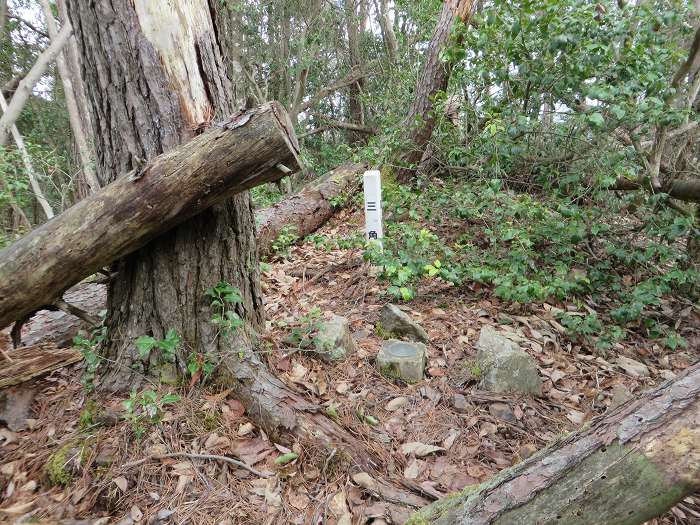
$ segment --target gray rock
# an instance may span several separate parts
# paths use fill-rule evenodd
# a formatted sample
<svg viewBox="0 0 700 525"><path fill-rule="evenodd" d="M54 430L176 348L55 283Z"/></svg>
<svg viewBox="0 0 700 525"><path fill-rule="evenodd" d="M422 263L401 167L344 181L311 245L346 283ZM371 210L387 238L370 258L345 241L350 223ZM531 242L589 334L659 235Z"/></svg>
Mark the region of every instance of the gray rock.
<svg viewBox="0 0 700 525"><path fill-rule="evenodd" d="M453 406L456 412L464 414L467 413L471 413L473 410L473 406L469 403L464 395L456 393L453 397Z"/></svg>
<svg viewBox="0 0 700 525"><path fill-rule="evenodd" d="M650 372L647 366L640 362L624 356L620 356L616 359L615 364L629 375L635 377L650 377Z"/></svg>
<svg viewBox="0 0 700 525"><path fill-rule="evenodd" d="M515 422L516 418L513 411L508 404L496 402L489 405L489 413L493 416L504 421L511 422Z"/></svg>
<svg viewBox="0 0 700 525"><path fill-rule="evenodd" d="M484 326L481 331L479 340L477 344L478 351L476 359L477 365L481 373L480 387L493 392L541 395L542 389L542 381L539 375L535 360L525 352L521 350L516 343L497 333L492 326Z"/></svg>
<svg viewBox="0 0 700 525"><path fill-rule="evenodd" d="M349 320L340 316L334 315L330 320L323 322L315 340L315 349L318 356L327 363L342 361L351 353L355 351L355 345L349 327Z"/></svg>
<svg viewBox="0 0 700 525"><path fill-rule="evenodd" d="M414 383L422 380L426 361L427 351L425 345L418 343L412 343L395 340L390 340L384 342L376 359L376 363L379 370L384 376L393 379L400 379L408 383Z"/></svg>
<svg viewBox="0 0 700 525"><path fill-rule="evenodd" d="M380 313L380 321L383 330L392 335L398 337L405 337L412 340L422 342L428 342L429 338L423 327L413 320L404 312L396 306L391 304L387 304L382 309Z"/></svg>

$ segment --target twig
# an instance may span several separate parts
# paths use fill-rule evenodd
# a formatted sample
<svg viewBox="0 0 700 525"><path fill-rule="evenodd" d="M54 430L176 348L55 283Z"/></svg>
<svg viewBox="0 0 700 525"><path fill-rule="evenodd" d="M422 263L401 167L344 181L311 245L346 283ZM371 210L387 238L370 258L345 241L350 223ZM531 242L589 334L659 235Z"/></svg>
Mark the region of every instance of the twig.
<svg viewBox="0 0 700 525"><path fill-rule="evenodd" d="M98 326L101 324L101 320L97 317L90 314L86 311L74 305L69 304L62 299L59 299L54 302L54 306L59 310L67 314L72 315L94 326Z"/></svg>
<svg viewBox="0 0 700 525"><path fill-rule="evenodd" d="M192 453L176 452L177 453L161 454L156 454L148 456L142 459L124 464L122 468L127 469L139 466L153 460L160 460L170 458L174 458L183 457L191 459L198 459L220 461L226 462L248 471L249 472L259 477L268 478L272 476L272 474L267 472L261 472L249 466L242 462L226 456L205 454L196 454Z"/></svg>
<svg viewBox="0 0 700 525"><path fill-rule="evenodd" d="M2 347L0 347L0 353L8 362L13 363L14 361Z"/></svg>

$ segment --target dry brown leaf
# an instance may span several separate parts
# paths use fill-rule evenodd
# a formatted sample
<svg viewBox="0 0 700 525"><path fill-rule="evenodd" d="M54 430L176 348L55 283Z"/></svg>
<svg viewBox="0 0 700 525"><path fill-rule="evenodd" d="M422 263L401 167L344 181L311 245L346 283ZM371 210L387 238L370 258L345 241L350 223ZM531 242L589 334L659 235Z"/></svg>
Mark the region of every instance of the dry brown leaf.
<svg viewBox="0 0 700 525"><path fill-rule="evenodd" d="M17 434L3 427L0 431L0 442L4 445L8 445L14 443L18 441Z"/></svg>
<svg viewBox="0 0 700 525"><path fill-rule="evenodd" d="M140 521L143 517L143 513L140 508L136 505L133 505L130 510L130 515L132 519L136 522Z"/></svg>
<svg viewBox="0 0 700 525"><path fill-rule="evenodd" d="M369 474L362 472L352 475L352 480L358 485L368 490L375 491L377 490L377 483Z"/></svg>
<svg viewBox="0 0 700 525"><path fill-rule="evenodd" d="M452 447L455 441L460 435L460 431L453 429L451 429L447 437L443 440L442 444L445 449L448 450Z"/></svg>
<svg viewBox="0 0 700 525"><path fill-rule="evenodd" d="M184 475L180 475L178 478L178 482L176 487L175 489L175 493L179 494L183 492L189 483L193 480L193 476Z"/></svg>
<svg viewBox="0 0 700 525"><path fill-rule="evenodd" d="M440 451L444 451L445 448L438 446L433 445L429 445L422 443L418 442L404 443L400 448L400 452L404 455L408 455L412 454L416 457L423 457Z"/></svg>
<svg viewBox="0 0 700 525"><path fill-rule="evenodd" d="M406 479L413 480L417 479L420 475L421 471L421 462L414 458L404 470L404 476Z"/></svg>
<svg viewBox="0 0 700 525"><path fill-rule="evenodd" d="M575 410L571 410L566 416L570 421L576 425L580 425L584 422L585 416L585 414L581 412Z"/></svg>
<svg viewBox="0 0 700 525"><path fill-rule="evenodd" d="M245 413L245 408L243 404L237 400L233 399L226 402L231 412L229 418L232 421L241 418Z"/></svg>
<svg viewBox="0 0 700 525"><path fill-rule="evenodd" d="M124 477L118 477L113 479L113 483L124 493L126 493L128 486L128 482L126 478Z"/></svg>
<svg viewBox="0 0 700 525"><path fill-rule="evenodd" d="M18 516L26 513L33 509L35 505L35 500L23 503L18 503L12 506L4 508L0 508L0 513L9 516Z"/></svg>

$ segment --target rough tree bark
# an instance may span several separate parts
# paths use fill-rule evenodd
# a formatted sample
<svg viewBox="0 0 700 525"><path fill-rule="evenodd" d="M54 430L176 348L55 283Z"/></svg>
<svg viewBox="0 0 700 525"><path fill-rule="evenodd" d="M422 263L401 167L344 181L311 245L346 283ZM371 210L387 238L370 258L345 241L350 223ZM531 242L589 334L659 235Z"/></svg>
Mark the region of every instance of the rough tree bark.
<svg viewBox="0 0 700 525"><path fill-rule="evenodd" d="M33 88L44 73L49 64L53 61L70 36L72 31L70 24L66 24L51 43L39 56L37 60L28 73L20 82L12 98L8 104L8 107L0 119L0 146L4 146L8 140L12 125L17 121L26 102L31 94Z"/></svg>
<svg viewBox="0 0 700 525"><path fill-rule="evenodd" d="M674 179L663 182L659 190L666 193L671 197L683 201L700 203L700 180L684 179ZM616 181L614 185L609 187L610 190L621 191L631 191L648 188L649 184L642 180L634 180L621 178Z"/></svg>
<svg viewBox="0 0 700 525"><path fill-rule="evenodd" d="M91 193L96 192L100 187L95 171L91 152L81 117L74 86L72 71L68 64L70 41L56 57L56 64L63 87L69 121L80 160L82 171L82 175L88 186ZM51 7L48 0L41 0L48 31L51 41L57 39L58 31Z"/></svg>
<svg viewBox="0 0 700 525"><path fill-rule="evenodd" d="M409 520L409 525L458 524L468 525L547 524L560 523L568 525L637 525L663 513L688 495L700 489L700 363L682 373L679 377L596 420L588 428L564 438L524 462L501 473L492 480L441 500L422 510Z"/></svg>
<svg viewBox="0 0 700 525"><path fill-rule="evenodd" d="M207 210L227 197L281 177L280 164L296 169L297 146L291 125L281 105L273 103L235 115L228 123L212 126L211 130L111 183L95 194L81 201L59 216L0 252L0 329L45 305L52 304L64 290L119 258L127 256L178 224Z"/></svg>
<svg viewBox="0 0 700 525"><path fill-rule="evenodd" d="M426 53L425 63L416 85L413 102L406 121L408 133L407 138L411 145L401 160L405 164L409 166L418 164L422 160L436 123L436 118L434 104L437 93L447 90L452 64L443 62L440 57L441 52L445 46L457 20L467 23L472 15L474 6L474 0L445 0L442 11L431 41ZM399 179L406 180L410 178L412 171L407 168L399 171Z"/></svg>

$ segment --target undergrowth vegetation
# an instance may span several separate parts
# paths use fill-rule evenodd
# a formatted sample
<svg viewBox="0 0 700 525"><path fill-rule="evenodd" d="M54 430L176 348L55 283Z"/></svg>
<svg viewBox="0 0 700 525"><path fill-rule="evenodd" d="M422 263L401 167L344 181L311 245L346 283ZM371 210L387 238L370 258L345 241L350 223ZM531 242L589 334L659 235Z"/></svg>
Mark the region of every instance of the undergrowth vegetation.
<svg viewBox="0 0 700 525"><path fill-rule="evenodd" d="M388 283L387 292L396 298L408 301L414 299L422 281L437 279L463 287L478 283L490 287L496 297L507 302L524 304L550 302L577 306L569 311L562 309L559 319L571 335L604 350L635 333L660 341L672 348L685 345L685 341L675 333L672 320L663 316L663 299L673 293L691 300L697 296L700 275L689 259L685 241L693 221L656 207L654 198L640 200L637 195L619 199L606 192L576 198L552 189L536 195L508 190L499 179L475 181L449 179L412 189L394 183L385 186L386 234L383 250L374 247L367 250L366 257L381 268L381 277Z"/></svg>

